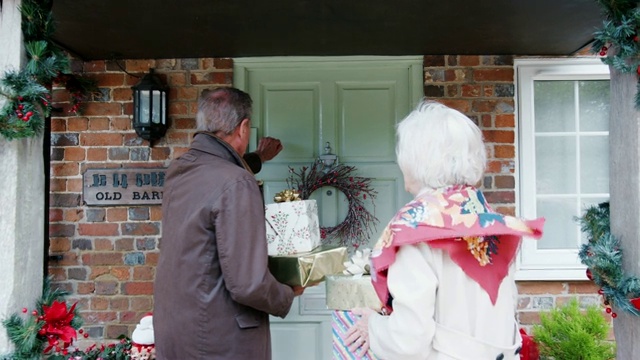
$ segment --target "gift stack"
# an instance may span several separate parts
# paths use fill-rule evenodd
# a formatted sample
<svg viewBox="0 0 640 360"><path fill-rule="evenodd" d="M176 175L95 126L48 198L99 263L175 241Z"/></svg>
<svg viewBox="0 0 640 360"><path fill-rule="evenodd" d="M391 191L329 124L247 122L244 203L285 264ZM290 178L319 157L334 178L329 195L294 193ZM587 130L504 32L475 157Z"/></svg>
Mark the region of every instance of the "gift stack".
<svg viewBox="0 0 640 360"><path fill-rule="evenodd" d="M344 269L344 262L346 255L346 247L325 246L321 243L317 204L315 200L302 200L296 190L284 190L274 197L275 203L265 205L266 235L268 244L269 266L270 271L278 281L293 286L307 286L319 283L324 280L326 275L341 273Z"/></svg>
<svg viewBox="0 0 640 360"><path fill-rule="evenodd" d="M326 276L326 295L327 307L332 310L333 358L338 360L357 359L367 359L374 360L378 359L370 350L363 356L350 352L343 340L344 335L347 331L358 319L350 310L354 308L369 308L379 311L382 305L371 283L370 270L370 249L357 250L350 262L345 263L346 270L340 275Z"/></svg>

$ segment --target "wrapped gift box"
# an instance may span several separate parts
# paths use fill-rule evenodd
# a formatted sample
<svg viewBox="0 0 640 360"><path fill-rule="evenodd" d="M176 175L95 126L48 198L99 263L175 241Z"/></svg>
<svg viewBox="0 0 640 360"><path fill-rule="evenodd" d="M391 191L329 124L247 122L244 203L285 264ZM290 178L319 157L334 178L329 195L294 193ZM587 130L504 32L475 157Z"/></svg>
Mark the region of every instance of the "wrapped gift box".
<svg viewBox="0 0 640 360"><path fill-rule="evenodd" d="M345 345L343 339L344 335L351 326L357 321L358 317L354 315L349 311L336 310L332 312L332 344L333 360L349 360L353 359L374 360L379 360L369 349L363 357L349 351L348 346Z"/></svg>
<svg viewBox="0 0 640 360"><path fill-rule="evenodd" d="M319 246L321 242L318 215L318 208L315 200L302 200L267 204L265 207L266 233L268 244L268 254L273 256L280 255L285 255L303 252L308 252Z"/></svg>
<svg viewBox="0 0 640 360"><path fill-rule="evenodd" d="M331 275L326 277L326 300L328 309L341 310L350 310L357 307L364 307L373 309L379 311L382 306L381 302L378 297L372 284L370 275Z"/></svg>
<svg viewBox="0 0 640 360"><path fill-rule="evenodd" d="M325 276L329 275L342 273L345 270L344 263L347 253L346 247L339 247L323 245L309 252L275 256L269 256L268 262L269 270L279 282L294 286L307 286L324 281Z"/></svg>

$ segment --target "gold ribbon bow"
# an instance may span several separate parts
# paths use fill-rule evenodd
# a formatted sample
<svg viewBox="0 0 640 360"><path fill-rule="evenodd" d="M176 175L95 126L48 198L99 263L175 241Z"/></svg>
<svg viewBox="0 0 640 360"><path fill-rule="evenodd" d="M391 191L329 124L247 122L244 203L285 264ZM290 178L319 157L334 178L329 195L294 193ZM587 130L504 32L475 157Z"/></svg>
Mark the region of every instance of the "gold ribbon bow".
<svg viewBox="0 0 640 360"><path fill-rule="evenodd" d="M277 193L274 197L274 202L278 203L282 202L301 201L300 195L298 191L296 190L291 189L287 189Z"/></svg>

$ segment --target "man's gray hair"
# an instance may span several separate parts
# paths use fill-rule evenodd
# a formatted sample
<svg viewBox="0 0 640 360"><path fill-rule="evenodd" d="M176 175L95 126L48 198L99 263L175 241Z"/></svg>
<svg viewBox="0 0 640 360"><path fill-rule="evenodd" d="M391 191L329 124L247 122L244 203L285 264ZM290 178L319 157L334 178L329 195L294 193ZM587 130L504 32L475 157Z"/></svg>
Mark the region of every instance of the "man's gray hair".
<svg viewBox="0 0 640 360"><path fill-rule="evenodd" d="M198 101L198 109L196 117L196 126L198 131L221 132L225 135L231 134L236 127L245 119L251 119L252 109L252 100L248 94L238 89L230 87L220 87L210 90L206 90L202 92Z"/></svg>
<svg viewBox="0 0 640 360"><path fill-rule="evenodd" d="M475 185L482 180L486 165L486 151L481 132L477 125L466 116L458 111L436 102L423 99L412 112L397 125L397 144L396 151L398 163L406 178L407 174L421 189L436 189L454 185Z"/></svg>

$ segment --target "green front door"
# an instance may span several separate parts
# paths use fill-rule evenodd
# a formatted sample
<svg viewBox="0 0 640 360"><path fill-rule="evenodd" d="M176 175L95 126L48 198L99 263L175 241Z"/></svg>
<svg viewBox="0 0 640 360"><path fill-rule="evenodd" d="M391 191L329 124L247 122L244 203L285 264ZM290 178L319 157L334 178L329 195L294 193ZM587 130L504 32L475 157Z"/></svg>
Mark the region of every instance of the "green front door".
<svg viewBox="0 0 640 360"><path fill-rule="evenodd" d="M268 136L279 138L285 149L274 159L266 164L257 177L264 181L265 201L269 204L277 192L287 188L286 180L289 175L289 167L296 169L311 165L324 153L327 142L340 163L357 167L357 175L371 178L377 197L366 206L380 220L367 243L371 248L394 212L411 198L404 190L402 175L395 161L395 126L414 106L422 96L423 78L421 57L348 57L344 58L260 58L235 59L234 69L235 86L248 92L254 101L254 111L252 122L257 138ZM298 359L331 359L330 313L324 305L324 285L308 289L295 303L285 321L274 321L272 329L275 360ZM318 201L320 222L321 226L333 226L342 221L347 214L348 204L343 194L326 186L311 196Z"/></svg>

